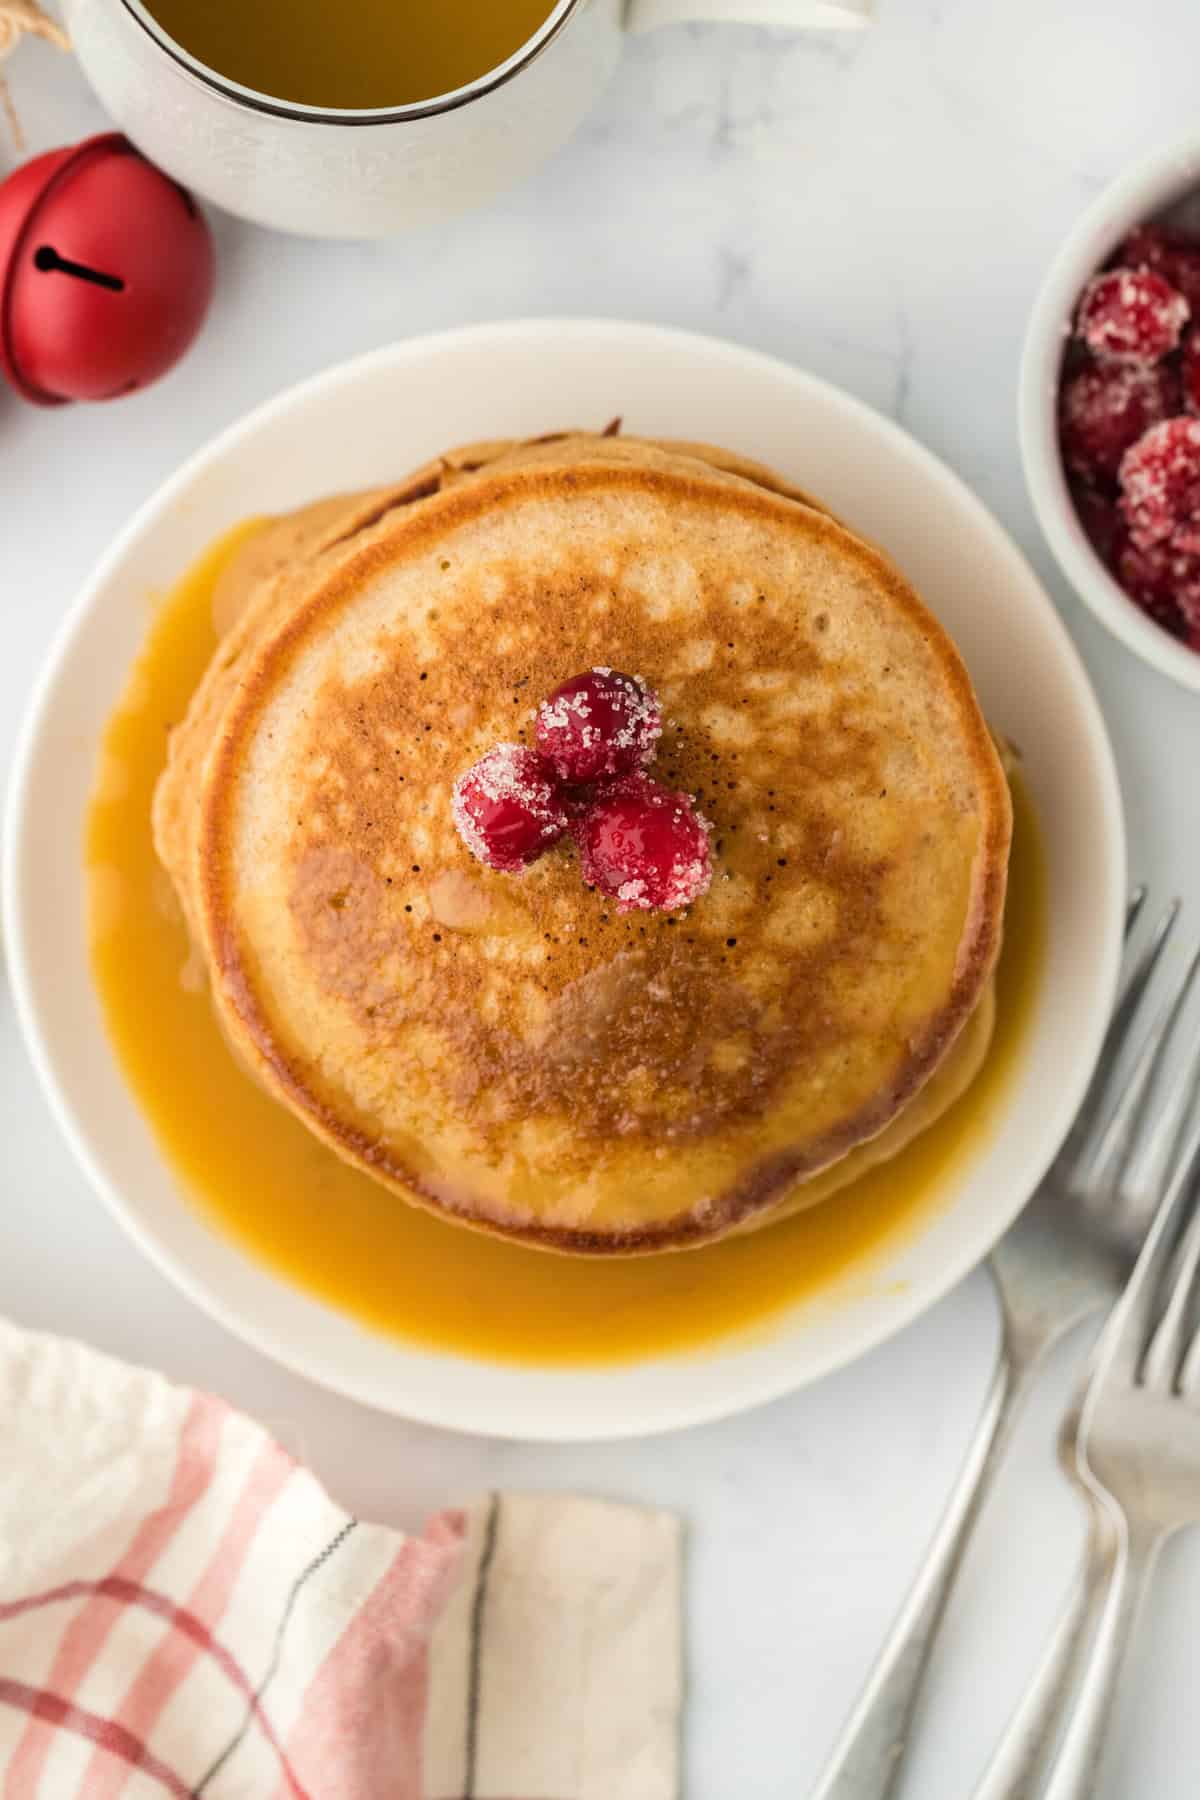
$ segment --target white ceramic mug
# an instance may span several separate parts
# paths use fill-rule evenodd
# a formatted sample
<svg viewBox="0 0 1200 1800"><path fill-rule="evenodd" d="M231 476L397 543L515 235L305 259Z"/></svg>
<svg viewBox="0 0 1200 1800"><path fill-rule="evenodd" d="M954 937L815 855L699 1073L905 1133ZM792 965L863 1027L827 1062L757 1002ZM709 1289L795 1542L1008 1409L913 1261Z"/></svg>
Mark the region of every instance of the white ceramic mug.
<svg viewBox="0 0 1200 1800"><path fill-rule="evenodd" d="M541 29L506 62L471 84L434 100L389 109L345 111L290 104L244 88L198 62L168 36L140 0L64 0L67 22L84 72L118 125L145 154L188 187L235 214L281 229L320 236L365 237L385 235L474 204L523 176L571 134L616 66L623 34L682 21L726 19L795 27L859 26L866 23L873 0L558 0Z"/></svg>

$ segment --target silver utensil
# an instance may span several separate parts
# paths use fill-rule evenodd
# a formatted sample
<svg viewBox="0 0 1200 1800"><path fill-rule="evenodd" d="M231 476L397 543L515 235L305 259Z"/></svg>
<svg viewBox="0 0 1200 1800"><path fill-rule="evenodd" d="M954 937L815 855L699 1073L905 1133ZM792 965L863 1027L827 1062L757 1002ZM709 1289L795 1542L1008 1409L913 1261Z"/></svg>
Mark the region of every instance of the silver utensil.
<svg viewBox="0 0 1200 1800"><path fill-rule="evenodd" d="M1061 1628L976 1793L976 1800L1091 1800L1101 1762L1120 1676L1162 1544L1174 1531L1200 1520L1200 1333L1194 1330L1200 1256L1200 1117L1185 1128L1200 1089L1199 1049L1180 1073L1157 1123L1154 1151L1169 1168L1161 1203L1130 1282L1102 1334L1080 1401L1063 1427L1060 1455L1089 1504L1089 1541L1080 1600ZM1092 1645L1084 1674L1075 1676L1083 1645ZM1181 1244L1175 1245L1178 1221L1191 1213Z"/></svg>
<svg viewBox="0 0 1200 1800"><path fill-rule="evenodd" d="M916 1580L836 1746L812 1800L887 1800L894 1790L933 1640L974 1527L1001 1465L1019 1415L1049 1349L1088 1314L1113 1305L1142 1239L1146 1214L1110 1204L1145 1111L1146 1100L1196 973L1196 961L1150 1029L1111 1118L1100 1125L1113 1074L1131 1043L1142 1003L1177 923L1181 903L1172 900L1139 953L1128 951L1147 895L1140 887L1131 898L1126 921L1127 971L1089 1090L1066 1142L1020 1218L995 1248L988 1263L1001 1315L1001 1345L984 1409L954 1492Z"/></svg>

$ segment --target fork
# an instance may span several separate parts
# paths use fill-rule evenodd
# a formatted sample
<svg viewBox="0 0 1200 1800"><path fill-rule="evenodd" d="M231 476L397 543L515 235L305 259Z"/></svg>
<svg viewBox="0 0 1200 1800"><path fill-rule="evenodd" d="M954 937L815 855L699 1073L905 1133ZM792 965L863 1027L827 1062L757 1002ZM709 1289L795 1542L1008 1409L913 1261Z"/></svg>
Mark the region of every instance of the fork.
<svg viewBox="0 0 1200 1800"><path fill-rule="evenodd" d="M1162 1546L1175 1531L1200 1520L1200 1332L1190 1333L1200 1270L1200 1122L1194 1119L1179 1157L1172 1155L1165 1193L1127 1289L1102 1333L1081 1398L1064 1425L1060 1452L1089 1504L1089 1538L1082 1602L1061 1629L975 1795L981 1800L1089 1800L1094 1793L1120 1677ZM1200 1092L1200 1048L1177 1078L1175 1096L1187 1096L1182 1125ZM1056 1729L1083 1645L1094 1644L1056 1752ZM1191 1216L1176 1248L1176 1226L1184 1214Z"/></svg>
<svg viewBox="0 0 1200 1800"><path fill-rule="evenodd" d="M1132 1041L1145 995L1177 924L1181 903L1173 900L1160 916L1143 951L1135 955L1128 949L1147 895L1139 887L1127 907L1125 977L1084 1103L1059 1153L1019 1219L994 1249L988 1263L1001 1317L1001 1344L981 1419L958 1481L928 1554L830 1759L812 1800L886 1800L894 1791L934 1637L971 1536L1007 1450L1015 1424L1051 1347L1084 1318L1113 1304L1139 1248L1145 1225L1145 1210L1112 1205L1120 1176L1142 1123L1150 1092L1200 966L1200 949L1143 1040L1115 1109L1101 1126L1113 1072Z"/></svg>

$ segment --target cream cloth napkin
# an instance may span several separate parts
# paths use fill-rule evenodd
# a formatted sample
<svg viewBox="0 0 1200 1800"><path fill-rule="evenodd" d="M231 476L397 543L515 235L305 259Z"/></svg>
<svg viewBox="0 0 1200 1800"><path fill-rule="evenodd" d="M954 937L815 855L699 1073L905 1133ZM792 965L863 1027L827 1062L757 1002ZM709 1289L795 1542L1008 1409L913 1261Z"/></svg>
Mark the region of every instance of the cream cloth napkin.
<svg viewBox="0 0 1200 1800"><path fill-rule="evenodd" d="M679 1523L667 1513L566 1496L492 1496L472 1507L439 1515L416 1537L352 1519L262 1429L220 1402L63 1340L30 1334L0 1320L0 1796L8 1800L148 1800L165 1795L208 1800L676 1800L681 1692Z"/></svg>
<svg viewBox="0 0 1200 1800"><path fill-rule="evenodd" d="M682 1684L679 1521L668 1513L569 1496L498 1494L472 1513L467 1531L464 1578L453 1593L434 1638L425 1788L431 1800L462 1796L480 1800L675 1800L679 1786L677 1745Z"/></svg>

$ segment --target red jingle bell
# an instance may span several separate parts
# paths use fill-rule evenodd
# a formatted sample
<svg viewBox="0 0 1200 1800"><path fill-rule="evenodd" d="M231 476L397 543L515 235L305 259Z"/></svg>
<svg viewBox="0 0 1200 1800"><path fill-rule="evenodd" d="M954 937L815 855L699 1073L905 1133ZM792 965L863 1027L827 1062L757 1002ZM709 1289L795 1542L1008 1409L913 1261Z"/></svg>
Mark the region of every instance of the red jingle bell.
<svg viewBox="0 0 1200 1800"><path fill-rule="evenodd" d="M205 316L212 293L215 257L206 220L188 194L143 157L123 136L111 132L32 159L0 185L0 365L22 397L39 405L114 398L148 385L168 370L190 346Z"/></svg>

